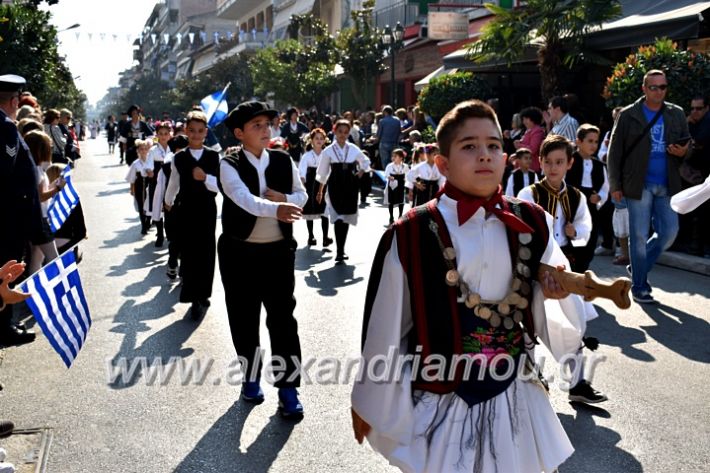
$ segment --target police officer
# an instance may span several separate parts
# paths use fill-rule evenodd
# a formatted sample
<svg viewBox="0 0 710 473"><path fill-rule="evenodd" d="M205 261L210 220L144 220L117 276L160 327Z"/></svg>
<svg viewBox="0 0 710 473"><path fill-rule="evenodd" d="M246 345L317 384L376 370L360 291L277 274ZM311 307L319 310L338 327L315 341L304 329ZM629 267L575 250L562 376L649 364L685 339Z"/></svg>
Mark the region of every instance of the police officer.
<svg viewBox="0 0 710 473"><path fill-rule="evenodd" d="M21 91L26 82L24 78L16 75L1 75L0 80L0 223L3 229L0 233L0 265L10 260L21 261L27 244L42 233L42 219L35 166L34 161L26 144L19 134L15 122ZM0 306L4 306L0 312L0 345L13 345L30 342L35 339L35 333L13 324L11 304L4 305L1 301Z"/></svg>

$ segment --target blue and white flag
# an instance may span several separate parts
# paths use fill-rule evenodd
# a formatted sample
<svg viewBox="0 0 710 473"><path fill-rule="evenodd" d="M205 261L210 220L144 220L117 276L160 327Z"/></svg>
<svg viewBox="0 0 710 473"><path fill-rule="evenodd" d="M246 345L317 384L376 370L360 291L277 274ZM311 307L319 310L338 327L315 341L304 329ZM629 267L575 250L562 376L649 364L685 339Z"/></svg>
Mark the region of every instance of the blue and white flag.
<svg viewBox="0 0 710 473"><path fill-rule="evenodd" d="M218 125L225 120L228 114L228 105L226 99L226 93L230 83L222 91L218 91L203 98L200 104L206 115L208 120L208 126L212 128Z"/></svg>
<svg viewBox="0 0 710 473"><path fill-rule="evenodd" d="M48 208L48 216L52 232L56 232L65 222L73 210L79 202L79 196L73 184L71 167L67 165L60 176L65 180L65 185L53 199Z"/></svg>
<svg viewBox="0 0 710 473"><path fill-rule="evenodd" d="M74 253L73 248L48 264L28 279L20 286L21 290L30 294L30 298L26 301L40 327L54 349L61 357L65 365L69 368L83 346L91 324L91 320L87 303L81 284Z"/></svg>

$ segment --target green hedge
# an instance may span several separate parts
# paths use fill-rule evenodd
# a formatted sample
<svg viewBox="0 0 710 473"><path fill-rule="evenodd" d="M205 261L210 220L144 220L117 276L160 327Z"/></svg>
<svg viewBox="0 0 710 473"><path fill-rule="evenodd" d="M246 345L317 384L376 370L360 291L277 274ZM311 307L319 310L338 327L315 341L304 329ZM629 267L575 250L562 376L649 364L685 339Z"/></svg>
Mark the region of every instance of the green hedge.
<svg viewBox="0 0 710 473"><path fill-rule="evenodd" d="M479 99L484 101L492 97L493 93L489 84L483 79L469 72L457 72L433 78L429 83L420 93L418 101L422 110L437 122L450 110L457 104L463 101L473 99Z"/></svg>

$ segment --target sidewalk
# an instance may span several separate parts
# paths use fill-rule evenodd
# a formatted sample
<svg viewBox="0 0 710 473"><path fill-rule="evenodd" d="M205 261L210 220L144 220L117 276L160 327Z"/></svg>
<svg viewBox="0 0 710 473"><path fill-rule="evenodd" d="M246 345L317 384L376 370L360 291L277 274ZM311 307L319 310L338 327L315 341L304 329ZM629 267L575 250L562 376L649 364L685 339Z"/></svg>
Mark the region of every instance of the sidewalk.
<svg viewBox="0 0 710 473"><path fill-rule="evenodd" d="M687 271L693 272L707 276L710 276L710 258L695 256L679 252L666 251L659 257L658 262L659 264L670 267Z"/></svg>

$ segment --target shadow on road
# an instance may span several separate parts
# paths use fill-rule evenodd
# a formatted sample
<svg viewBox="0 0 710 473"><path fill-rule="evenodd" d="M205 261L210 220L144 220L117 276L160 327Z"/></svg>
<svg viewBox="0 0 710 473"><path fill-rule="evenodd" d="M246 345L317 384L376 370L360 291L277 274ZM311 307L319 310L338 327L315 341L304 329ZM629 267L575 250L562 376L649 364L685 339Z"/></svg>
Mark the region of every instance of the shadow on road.
<svg viewBox="0 0 710 473"><path fill-rule="evenodd" d="M106 190L98 192L96 195L98 198L121 194L130 195L127 188L117 188L110 190Z"/></svg>
<svg viewBox="0 0 710 473"><path fill-rule="evenodd" d="M588 335L598 338L601 344L609 346L619 347L622 353L628 357L639 361L648 362L655 361L655 357L649 353L635 346L644 344L647 340L646 335L644 331L622 325L618 322L617 317L623 317L623 311L616 315L612 315L598 305L594 305L600 317L588 323Z"/></svg>
<svg viewBox="0 0 710 473"><path fill-rule="evenodd" d="M158 293L146 302L136 304L133 298L126 299L116 314L111 332L125 334L119 350L112 360L110 365L116 378L109 384L112 389L121 389L134 386L141 378L145 368L158 360L165 367L179 359L191 356L195 350L182 347L200 324L188 318L180 319L152 334L138 347L138 337L141 332L147 332L151 330L147 322L159 319L173 312L173 308L178 299L179 286L167 284L163 266L151 268L146 278L126 287L123 294L129 297L137 297L145 294L153 287L160 287ZM133 365L135 367L133 373L121 379L118 371L123 367L130 370Z"/></svg>
<svg viewBox="0 0 710 473"><path fill-rule="evenodd" d="M328 260L332 260L333 254L331 250L324 251L320 248L315 246L313 247L307 247L296 249L295 268L296 271L305 271L310 269L314 266Z"/></svg>
<svg viewBox="0 0 710 473"><path fill-rule="evenodd" d="M317 272L311 269L304 278L306 284L310 287L317 289L318 294L325 297L331 297L338 294L338 288L350 286L362 282L364 277L354 277L355 266L346 264L331 267Z"/></svg>
<svg viewBox="0 0 710 473"><path fill-rule="evenodd" d="M114 232L115 236L108 240L104 240L100 249L110 248L114 248L121 245L133 243L139 240L145 239L147 241L151 240L154 233L150 233L147 235L141 235L140 230L140 224L139 217L137 216L130 218L125 218L124 222L132 224L130 225L132 226L119 229ZM154 241L150 241L151 244Z"/></svg>
<svg viewBox="0 0 710 473"><path fill-rule="evenodd" d="M574 453L559 469L559 473L597 473L601 471L608 472L641 473L643 468L640 462L630 453L624 450L617 445L621 440L621 436L614 430L596 424L595 417L606 419L612 417L606 410L596 407L573 403L572 407L576 410L576 416L557 414L575 449Z"/></svg>
<svg viewBox="0 0 710 473"><path fill-rule="evenodd" d="M266 473L270 468L289 438L296 424L281 419L278 413L274 413L252 444L245 448L241 444L242 429L255 406L237 401L230 408L210 429L176 468L173 473L192 473L196 472L207 473L237 472Z"/></svg>
<svg viewBox="0 0 710 473"><path fill-rule="evenodd" d="M676 308L661 304L641 305L642 309L657 325L641 325L642 329L650 336L669 349L686 358L703 363L710 363L710 349L706 343L710 338L710 325L704 320Z"/></svg>

